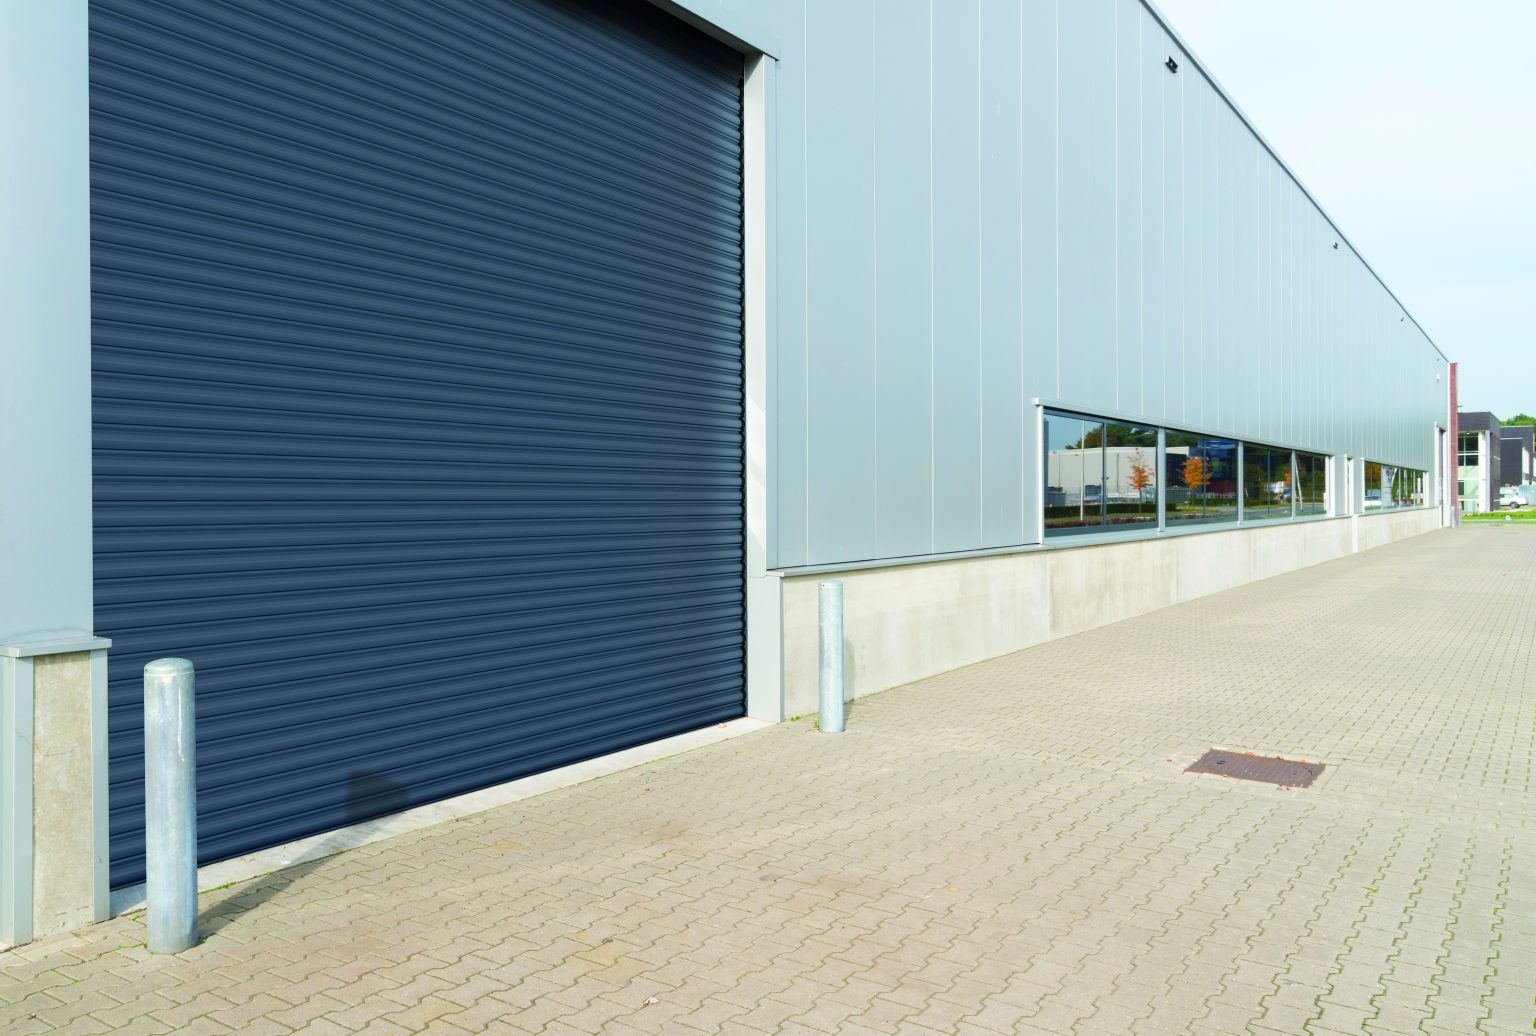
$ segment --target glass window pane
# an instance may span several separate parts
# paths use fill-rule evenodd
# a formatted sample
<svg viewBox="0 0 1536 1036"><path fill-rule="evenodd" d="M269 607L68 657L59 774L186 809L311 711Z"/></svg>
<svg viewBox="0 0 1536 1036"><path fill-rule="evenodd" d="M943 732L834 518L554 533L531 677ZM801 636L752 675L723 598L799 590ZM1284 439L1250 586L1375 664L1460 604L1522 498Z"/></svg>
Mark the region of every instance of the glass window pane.
<svg viewBox="0 0 1536 1036"><path fill-rule="evenodd" d="M1425 487L1426 473L1422 470L1405 468L1371 462L1366 462L1366 508L1371 509L1402 509L1425 506ZM1459 487L1465 489L1465 481Z"/></svg>
<svg viewBox="0 0 1536 1036"><path fill-rule="evenodd" d="M1157 429L1117 423L1109 423L1047 411L1045 417L1046 432L1045 495L1044 513L1046 535L1057 536L1157 526Z"/></svg>
<svg viewBox="0 0 1536 1036"><path fill-rule="evenodd" d="M1166 508L1165 521L1170 528L1196 524L1235 521L1237 516L1236 442L1231 440L1168 432L1164 467Z"/></svg>
<svg viewBox="0 0 1536 1036"><path fill-rule="evenodd" d="M1382 466L1378 463L1366 461L1364 465L1364 488L1363 509L1368 511L1381 508L1383 504L1382 483Z"/></svg>
<svg viewBox="0 0 1536 1036"><path fill-rule="evenodd" d="M1047 411L1045 418L1046 462L1044 506L1046 535L1100 531L1103 521L1103 424Z"/></svg>
<svg viewBox="0 0 1536 1036"><path fill-rule="evenodd" d="M1478 433L1460 433L1458 437L1459 467L1474 467L1479 466Z"/></svg>
<svg viewBox="0 0 1536 1036"><path fill-rule="evenodd" d="M1298 516L1327 514L1326 493L1327 486L1326 467L1327 458L1319 455L1297 452L1296 457L1296 512Z"/></svg>
<svg viewBox="0 0 1536 1036"><path fill-rule="evenodd" d="M1244 444L1244 520L1265 520L1291 517L1292 480L1290 451L1249 444Z"/></svg>
<svg viewBox="0 0 1536 1036"><path fill-rule="evenodd" d="M1106 439L1104 458L1106 509L1106 524L1117 527L1155 527L1157 520L1157 433L1155 429L1109 422L1104 426Z"/></svg>

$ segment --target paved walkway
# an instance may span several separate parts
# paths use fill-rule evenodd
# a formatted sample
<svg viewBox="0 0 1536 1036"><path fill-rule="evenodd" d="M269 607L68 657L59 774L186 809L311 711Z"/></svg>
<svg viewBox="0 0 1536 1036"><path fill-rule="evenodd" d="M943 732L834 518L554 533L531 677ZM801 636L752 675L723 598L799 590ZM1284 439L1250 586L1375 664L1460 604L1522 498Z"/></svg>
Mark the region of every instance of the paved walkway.
<svg viewBox="0 0 1536 1036"><path fill-rule="evenodd" d="M665 1032L922 1033L1531 1033L1536 973L1536 529L1474 529L1433 534L940 676L856 703L845 736L819 735L805 719L205 896L202 946L180 958L148 958L141 919L125 918L0 956L0 1031L247 1033ZM1323 759L1330 766L1313 789L1291 791L1180 772L1209 744Z"/></svg>

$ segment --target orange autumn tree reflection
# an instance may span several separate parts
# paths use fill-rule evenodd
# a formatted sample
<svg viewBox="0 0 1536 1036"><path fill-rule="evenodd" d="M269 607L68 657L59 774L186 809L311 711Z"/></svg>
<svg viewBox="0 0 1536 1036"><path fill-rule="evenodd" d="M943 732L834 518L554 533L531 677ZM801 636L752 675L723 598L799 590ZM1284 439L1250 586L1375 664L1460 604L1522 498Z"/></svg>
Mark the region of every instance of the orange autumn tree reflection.
<svg viewBox="0 0 1536 1036"><path fill-rule="evenodd" d="M1210 474L1207 462L1203 457L1190 457L1184 464L1182 474L1182 481L1187 488L1197 492L1205 488Z"/></svg>
<svg viewBox="0 0 1536 1036"><path fill-rule="evenodd" d="M1153 482L1153 474L1151 466L1147 463L1143 452L1139 449L1130 456L1130 470L1128 481L1132 488L1136 490L1138 497L1138 512L1142 505L1146 503L1145 498L1145 491Z"/></svg>

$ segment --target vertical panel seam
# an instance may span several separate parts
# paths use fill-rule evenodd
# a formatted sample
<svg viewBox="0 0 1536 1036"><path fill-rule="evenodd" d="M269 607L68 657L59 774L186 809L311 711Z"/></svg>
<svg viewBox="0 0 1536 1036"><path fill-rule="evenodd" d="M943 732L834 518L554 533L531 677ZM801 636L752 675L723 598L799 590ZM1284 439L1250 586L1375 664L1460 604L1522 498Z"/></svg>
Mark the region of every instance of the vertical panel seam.
<svg viewBox="0 0 1536 1036"><path fill-rule="evenodd" d="M872 469L874 478L873 523L873 542L878 552L880 541L880 428L879 271L879 191L878 164L879 152L878 113L880 105L878 16L875 9L875 0L870 0L872 115L870 122L871 157L870 162L872 182L871 199L872 248L871 295L872 343L872 414L873 432Z"/></svg>
<svg viewBox="0 0 1536 1036"><path fill-rule="evenodd" d="M1060 0L1056 0L1054 7L1054 53L1055 71L1053 104L1054 118L1054 210L1055 322L1055 365L1056 397L1061 398L1061 221L1060 215L1061 149L1061 29Z"/></svg>
<svg viewBox="0 0 1536 1036"><path fill-rule="evenodd" d="M976 252L978 277L976 282L978 375L977 380L977 414L976 423L978 455L977 530L979 547L985 543L986 488L985 383L985 334L983 230L983 173L985 154L983 138L985 133L982 87L984 79L982 37L983 7L978 3L975 40L976 56L976 109L977 129L976 146Z"/></svg>
<svg viewBox="0 0 1536 1036"><path fill-rule="evenodd" d="M1025 362L1026 310L1024 301L1026 268L1025 255L1025 207L1023 189L1025 155L1024 136L1025 106L1025 20L1021 8L1019 20L1019 105L1018 109L1019 201L1018 215L1019 277L1018 303L1019 315L1017 349L1019 373L1019 396L1020 416L1019 429L1020 491L1019 496L1020 512L1019 540L1023 543L1028 537L1027 525L1028 519L1028 433L1023 409L1026 398Z"/></svg>
<svg viewBox="0 0 1536 1036"><path fill-rule="evenodd" d="M930 552L936 549L937 500L936 469L937 437L936 431L935 298L935 261L933 253L936 240L934 217L934 128L936 120L934 110L934 33L933 0L929 0L928 9L928 117L929 127L928 153L929 173L928 179L929 275L929 315L930 319L928 388L930 400L929 416L930 460L929 500L930 509L929 546Z"/></svg>
<svg viewBox="0 0 1536 1036"><path fill-rule="evenodd" d="M802 58L801 122L802 136L802 178L803 188L802 207L803 242L802 275L803 284L802 315L804 362L802 368L804 411L802 483L805 546L804 550L806 562L815 562L811 499L811 426L812 422L810 302L811 296L810 258L811 254L809 118L809 70L811 47L808 26L808 7L810 0L802 0L802 36L804 51Z"/></svg>

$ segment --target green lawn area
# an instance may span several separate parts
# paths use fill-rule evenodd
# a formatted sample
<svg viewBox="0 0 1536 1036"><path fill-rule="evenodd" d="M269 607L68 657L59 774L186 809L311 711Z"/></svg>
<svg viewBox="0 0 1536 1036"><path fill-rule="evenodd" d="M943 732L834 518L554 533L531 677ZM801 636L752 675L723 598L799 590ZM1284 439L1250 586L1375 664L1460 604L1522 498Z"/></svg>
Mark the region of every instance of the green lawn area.
<svg viewBox="0 0 1536 1036"><path fill-rule="evenodd" d="M1509 518L1515 521L1536 522L1536 509L1522 509L1513 511L1486 512L1462 515L1463 520L1467 522L1502 522Z"/></svg>

